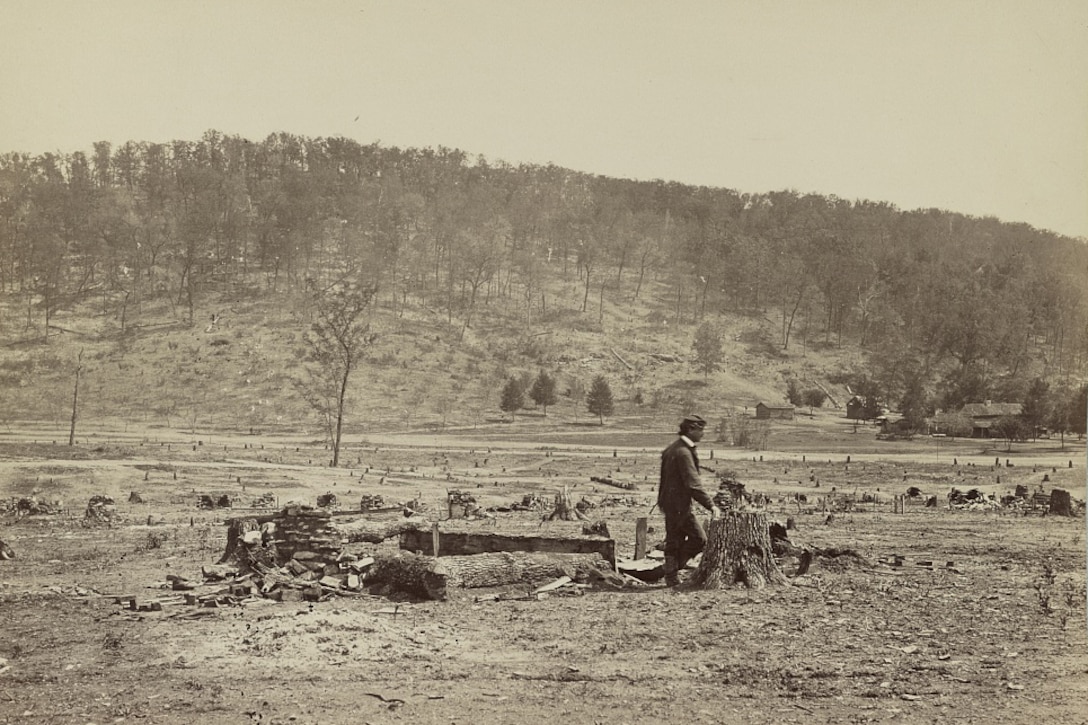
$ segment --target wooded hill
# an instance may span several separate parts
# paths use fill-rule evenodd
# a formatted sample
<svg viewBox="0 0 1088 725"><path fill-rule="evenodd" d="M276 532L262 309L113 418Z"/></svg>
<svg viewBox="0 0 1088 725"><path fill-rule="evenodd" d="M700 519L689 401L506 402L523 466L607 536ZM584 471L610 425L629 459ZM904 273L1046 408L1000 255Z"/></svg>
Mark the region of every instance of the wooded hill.
<svg viewBox="0 0 1088 725"><path fill-rule="evenodd" d="M1088 363L1088 245L1027 225L936 210L903 211L886 203L784 191L756 194L670 182L615 179L557 167L493 162L449 148L400 149L344 139L275 134L259 142L209 131L197 142L94 144L93 152L0 155L0 408L7 419L66 419L77 364L84 367L83 416L243 428L301 424L312 416L296 383L316 294L340 280L365 278L379 287L371 311L376 338L351 392L357 425L470 424L497 415L503 380L554 371L565 395L556 415L587 416L580 398L598 373L612 379L619 415L670 415L693 404L718 409L784 399L788 377L838 390L867 388L894 406L909 391L923 391L927 407L955 408L969 400L1022 400L1036 377L1056 389L1081 385ZM700 324L724 341L721 359L698 362L693 342Z"/></svg>

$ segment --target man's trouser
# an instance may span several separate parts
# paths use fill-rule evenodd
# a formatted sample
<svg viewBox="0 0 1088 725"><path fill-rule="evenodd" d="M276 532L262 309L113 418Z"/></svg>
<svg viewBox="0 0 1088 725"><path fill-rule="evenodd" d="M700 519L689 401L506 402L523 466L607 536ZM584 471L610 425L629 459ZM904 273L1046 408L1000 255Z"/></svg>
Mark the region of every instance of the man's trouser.
<svg viewBox="0 0 1088 725"><path fill-rule="evenodd" d="M690 507L686 510L677 512L664 511L666 535L664 551L665 556L664 571L667 580L674 580L678 571L686 565L691 558L703 551L707 540L705 532Z"/></svg>

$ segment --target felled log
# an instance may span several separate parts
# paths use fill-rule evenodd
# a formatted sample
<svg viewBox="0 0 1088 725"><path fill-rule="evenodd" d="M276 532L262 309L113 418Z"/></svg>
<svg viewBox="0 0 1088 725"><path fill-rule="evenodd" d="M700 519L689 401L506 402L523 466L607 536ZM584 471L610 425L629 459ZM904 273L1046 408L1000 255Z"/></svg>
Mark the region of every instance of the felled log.
<svg viewBox="0 0 1088 725"><path fill-rule="evenodd" d="M402 520L390 521L371 521L363 519L359 519L351 521L333 521L332 526L343 536L345 543L380 543L408 531L413 531L420 527L419 522Z"/></svg>
<svg viewBox="0 0 1088 725"><path fill-rule="evenodd" d="M762 513L729 511L724 513L721 518L711 521L708 528L708 540L698 567L689 582L690 587L701 589L721 589L741 584L749 588L758 589L770 584L785 584L787 580L774 559L766 516Z"/></svg>
<svg viewBox="0 0 1088 725"><path fill-rule="evenodd" d="M623 364L628 370L634 370L633 366L626 361L614 348L610 347L609 346L609 350L617 360Z"/></svg>
<svg viewBox="0 0 1088 725"><path fill-rule="evenodd" d="M637 485L631 482L625 482L616 480L609 477L595 476L591 476L590 481L607 485L626 490L637 490Z"/></svg>
<svg viewBox="0 0 1088 725"><path fill-rule="evenodd" d="M457 556L499 552L530 552L560 554L595 554L609 562L615 561L615 540L606 537L593 535L542 536L472 531L439 531L439 557ZM400 533L400 549L434 556L432 530L413 527Z"/></svg>
<svg viewBox="0 0 1088 725"><path fill-rule="evenodd" d="M582 581L590 580L607 581L622 587L622 581L610 570L610 564L595 553L569 554L551 554L531 552L497 552L464 556L431 557L401 551L393 554L378 554L367 579L368 583L389 585L396 590L436 600L448 600L453 590L505 586L522 583L533 585L563 576Z"/></svg>

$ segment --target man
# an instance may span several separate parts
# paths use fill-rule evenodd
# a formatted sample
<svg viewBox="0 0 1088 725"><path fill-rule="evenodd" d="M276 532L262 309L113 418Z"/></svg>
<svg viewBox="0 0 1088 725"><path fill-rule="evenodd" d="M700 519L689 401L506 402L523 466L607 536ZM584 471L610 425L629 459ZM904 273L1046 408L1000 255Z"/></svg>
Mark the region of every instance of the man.
<svg viewBox="0 0 1088 725"><path fill-rule="evenodd" d="M714 520L722 514L701 484L696 444L702 439L706 421L697 415L688 415L680 422L679 438L663 451L657 504L664 515L666 532L664 572L667 586L676 586L679 582L678 571L686 566L689 560L702 551L706 543L706 536L692 509L693 499L710 511Z"/></svg>

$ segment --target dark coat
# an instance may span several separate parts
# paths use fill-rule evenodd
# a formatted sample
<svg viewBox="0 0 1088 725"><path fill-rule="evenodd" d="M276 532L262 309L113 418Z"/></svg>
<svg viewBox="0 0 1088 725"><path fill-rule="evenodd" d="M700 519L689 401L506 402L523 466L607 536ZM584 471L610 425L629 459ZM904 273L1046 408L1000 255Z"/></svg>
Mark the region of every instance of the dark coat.
<svg viewBox="0 0 1088 725"><path fill-rule="evenodd" d="M678 438L662 452L661 469L657 505L664 512L685 512L690 510L692 500L696 501L709 510L713 507L713 501L703 487L699 473L698 457L694 448L687 445L682 438Z"/></svg>

